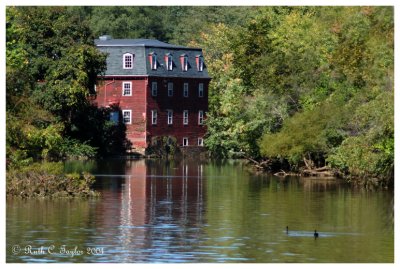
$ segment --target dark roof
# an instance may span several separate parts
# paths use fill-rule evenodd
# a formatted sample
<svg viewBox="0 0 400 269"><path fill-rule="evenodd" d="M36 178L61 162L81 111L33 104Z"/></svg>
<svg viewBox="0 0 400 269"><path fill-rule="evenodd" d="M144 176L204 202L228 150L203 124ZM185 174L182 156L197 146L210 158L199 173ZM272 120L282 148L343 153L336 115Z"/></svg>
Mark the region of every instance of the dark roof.
<svg viewBox="0 0 400 269"><path fill-rule="evenodd" d="M166 43L158 40L152 39L106 39L104 40L100 39L96 39L94 43L98 46L133 46L152 47L165 48L186 49L193 49L197 50L200 48L193 48L176 45Z"/></svg>
<svg viewBox="0 0 400 269"><path fill-rule="evenodd" d="M168 44L157 40L147 39L96 39L95 42L99 50L108 54L107 59L107 69L104 75L115 76L152 76L171 77L194 78L210 78L207 71L206 65L204 65L203 71L198 71L196 64L196 57L202 55L202 50L199 48L192 48ZM133 69L123 69L123 55L126 53L134 54ZM157 56L157 69L155 70L151 69L148 55L154 52ZM164 56L168 54L172 55L173 66L173 70L167 70L164 60ZM188 71L182 71L180 60L182 54L188 55Z"/></svg>

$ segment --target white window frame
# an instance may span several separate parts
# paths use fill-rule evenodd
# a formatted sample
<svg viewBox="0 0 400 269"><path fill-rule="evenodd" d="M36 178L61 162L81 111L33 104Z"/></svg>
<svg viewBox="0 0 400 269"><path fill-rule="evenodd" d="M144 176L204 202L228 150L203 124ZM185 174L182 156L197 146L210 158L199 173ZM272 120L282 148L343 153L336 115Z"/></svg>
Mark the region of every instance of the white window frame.
<svg viewBox="0 0 400 269"><path fill-rule="evenodd" d="M203 83L199 83L198 88L198 97L202 98L203 96L204 98L204 85Z"/></svg>
<svg viewBox="0 0 400 269"><path fill-rule="evenodd" d="M203 138L199 137L198 140L198 146L204 147L202 146L204 146L204 142Z"/></svg>
<svg viewBox="0 0 400 269"><path fill-rule="evenodd" d="M189 123L189 112L188 110L184 110L183 113L183 125L188 125Z"/></svg>
<svg viewBox="0 0 400 269"><path fill-rule="evenodd" d="M198 59L198 71L201 72L203 71L204 65L204 61L203 56L199 56Z"/></svg>
<svg viewBox="0 0 400 269"><path fill-rule="evenodd" d="M183 71L187 71L188 66L189 62L189 60L187 56L183 56L183 64L182 69Z"/></svg>
<svg viewBox="0 0 400 269"><path fill-rule="evenodd" d="M184 83L183 86L183 97L188 97L189 95L189 83Z"/></svg>
<svg viewBox="0 0 400 269"><path fill-rule="evenodd" d="M168 91L167 89L168 93L168 97L172 97L173 95L173 82L168 82Z"/></svg>
<svg viewBox="0 0 400 269"><path fill-rule="evenodd" d="M182 144L184 147L190 146L189 145L189 141L188 137L183 137Z"/></svg>
<svg viewBox="0 0 400 269"><path fill-rule="evenodd" d="M122 96L132 96L132 82L122 82ZM125 85L129 85L129 94L125 94Z"/></svg>
<svg viewBox="0 0 400 269"><path fill-rule="evenodd" d="M152 96L155 96L153 97L157 96L158 92L158 84L155 80L153 83L152 81L152 91L151 89Z"/></svg>
<svg viewBox="0 0 400 269"><path fill-rule="evenodd" d="M157 123L157 110L151 110L151 123L152 125L156 125Z"/></svg>
<svg viewBox="0 0 400 269"><path fill-rule="evenodd" d="M199 110L198 115L198 123L199 125L203 125L204 123L204 114L203 110Z"/></svg>
<svg viewBox="0 0 400 269"><path fill-rule="evenodd" d="M156 53L152 53L151 56L152 61L151 64L151 69L153 70L157 70L157 55Z"/></svg>
<svg viewBox="0 0 400 269"><path fill-rule="evenodd" d="M172 55L168 54L167 56L167 60L166 64L167 68L168 71L172 71L173 70L173 66Z"/></svg>
<svg viewBox="0 0 400 269"><path fill-rule="evenodd" d="M134 55L130 53L126 53L124 54L123 55L123 69L133 69L133 67ZM127 62L127 57L130 57L130 60L128 61ZM130 66L127 66L127 65L130 61Z"/></svg>
<svg viewBox="0 0 400 269"><path fill-rule="evenodd" d="M173 123L173 110L169 109L167 111L167 123L168 125L172 125Z"/></svg>
<svg viewBox="0 0 400 269"><path fill-rule="evenodd" d="M126 124L131 124L132 122L132 110L122 110L122 115L123 123ZM126 121L125 114L125 113L129 113L129 121Z"/></svg>

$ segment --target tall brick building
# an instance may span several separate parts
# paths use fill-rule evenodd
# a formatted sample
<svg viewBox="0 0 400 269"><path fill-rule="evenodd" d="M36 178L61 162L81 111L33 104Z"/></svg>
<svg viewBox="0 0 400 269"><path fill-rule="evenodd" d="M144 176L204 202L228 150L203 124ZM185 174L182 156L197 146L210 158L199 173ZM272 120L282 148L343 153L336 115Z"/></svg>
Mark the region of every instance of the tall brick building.
<svg viewBox="0 0 400 269"><path fill-rule="evenodd" d="M206 129L204 123L206 112L208 108L208 87L210 80L202 53L201 48L192 48L168 44L157 40L143 39L113 39L109 36L102 36L94 42L100 51L107 53L107 69L104 75L98 78L94 103L100 106L119 107L120 112L111 113L110 118L115 121L122 120L127 128L127 137L136 149L145 149L154 137L166 136L175 137L179 146L203 146L203 139Z"/></svg>

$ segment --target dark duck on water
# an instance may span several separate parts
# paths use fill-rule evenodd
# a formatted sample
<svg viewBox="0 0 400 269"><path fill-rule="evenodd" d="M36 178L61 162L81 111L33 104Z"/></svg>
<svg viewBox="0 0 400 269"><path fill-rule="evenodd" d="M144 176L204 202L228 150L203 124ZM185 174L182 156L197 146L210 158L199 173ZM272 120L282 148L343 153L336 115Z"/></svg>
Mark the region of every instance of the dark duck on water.
<svg viewBox="0 0 400 269"><path fill-rule="evenodd" d="M315 230L314 233L314 237L315 239L319 237L319 233Z"/></svg>

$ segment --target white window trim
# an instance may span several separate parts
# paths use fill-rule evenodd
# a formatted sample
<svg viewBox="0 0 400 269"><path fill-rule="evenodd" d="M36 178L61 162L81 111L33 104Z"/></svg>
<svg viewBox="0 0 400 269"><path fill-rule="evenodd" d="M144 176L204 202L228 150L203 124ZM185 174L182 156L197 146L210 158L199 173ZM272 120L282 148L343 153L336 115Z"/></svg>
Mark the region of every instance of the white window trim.
<svg viewBox="0 0 400 269"><path fill-rule="evenodd" d="M153 125L157 125L157 110L151 110L151 124Z"/></svg>
<svg viewBox="0 0 400 269"><path fill-rule="evenodd" d="M134 55L130 53L127 53L123 54L123 69L133 69ZM126 56L130 56L131 58L131 67L126 67Z"/></svg>
<svg viewBox="0 0 400 269"><path fill-rule="evenodd" d="M172 125L173 123L173 110L169 109L167 111L167 123L168 125Z"/></svg>
<svg viewBox="0 0 400 269"><path fill-rule="evenodd" d="M122 116L124 125L125 124L131 124L132 122L132 110L122 110ZM129 112L129 122L125 122L125 112Z"/></svg>
<svg viewBox="0 0 400 269"><path fill-rule="evenodd" d="M198 59L198 71L201 72L203 71L204 67L204 60L202 56L199 56Z"/></svg>
<svg viewBox="0 0 400 269"><path fill-rule="evenodd" d="M203 83L199 83L198 88L198 97L202 98L203 96L204 98L204 85Z"/></svg>
<svg viewBox="0 0 400 269"><path fill-rule="evenodd" d="M167 64L167 69L168 71L172 71L173 70L173 66L172 55L168 55L167 57L167 61L166 66Z"/></svg>
<svg viewBox="0 0 400 269"><path fill-rule="evenodd" d="M152 61L151 65L151 69L153 70L157 70L157 54L153 53L154 54L151 54Z"/></svg>
<svg viewBox="0 0 400 269"><path fill-rule="evenodd" d="M204 123L204 114L203 110L199 110L198 115L198 125L203 125Z"/></svg>
<svg viewBox="0 0 400 269"><path fill-rule="evenodd" d="M189 83L184 83L183 90L183 97L187 98L188 96L189 98Z"/></svg>
<svg viewBox="0 0 400 269"><path fill-rule="evenodd" d="M132 82L122 82L122 96L132 96ZM128 84L130 89L130 93L129 94L125 94L125 85Z"/></svg>
<svg viewBox="0 0 400 269"><path fill-rule="evenodd" d="M172 97L173 95L173 82L168 82L168 87L167 91L168 97Z"/></svg>
<svg viewBox="0 0 400 269"><path fill-rule="evenodd" d="M152 96L155 96L153 97L157 96L158 92L158 83L156 82L152 82L152 87L151 92Z"/></svg>
<svg viewBox="0 0 400 269"><path fill-rule="evenodd" d="M182 144L185 148L186 147L189 146L189 142L188 137L183 137ZM186 140L186 144L185 142Z"/></svg>
<svg viewBox="0 0 400 269"><path fill-rule="evenodd" d="M185 55L184 59L183 63L184 61L184 67L183 68L184 70L182 71L187 71L188 69L188 57L186 56Z"/></svg>
<svg viewBox="0 0 400 269"><path fill-rule="evenodd" d="M184 110L183 113L183 125L188 125L189 123L189 112L188 110ZM185 114L186 112L186 116L185 118Z"/></svg>
<svg viewBox="0 0 400 269"><path fill-rule="evenodd" d="M202 146L204 146L204 142L203 138L198 138L198 146L204 147Z"/></svg>

